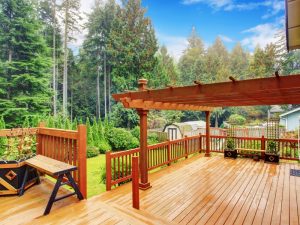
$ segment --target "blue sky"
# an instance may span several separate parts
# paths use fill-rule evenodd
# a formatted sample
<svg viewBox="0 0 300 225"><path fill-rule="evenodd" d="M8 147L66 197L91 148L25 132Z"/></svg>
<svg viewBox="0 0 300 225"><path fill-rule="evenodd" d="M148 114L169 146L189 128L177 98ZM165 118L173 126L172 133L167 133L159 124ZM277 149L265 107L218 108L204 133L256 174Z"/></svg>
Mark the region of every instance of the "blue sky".
<svg viewBox="0 0 300 225"><path fill-rule="evenodd" d="M252 51L258 44L263 47L268 43L274 41L275 35L279 29L283 29L284 19L284 0L252 0L248 1L242 0L142 0L143 6L147 8L147 14L151 19L153 23L159 43L166 45L171 55L178 59L187 45L187 39L194 25L204 42L206 47L212 44L217 36L220 36L229 50L239 41L247 50ZM93 0L82 0L82 7L83 11L88 11Z"/></svg>

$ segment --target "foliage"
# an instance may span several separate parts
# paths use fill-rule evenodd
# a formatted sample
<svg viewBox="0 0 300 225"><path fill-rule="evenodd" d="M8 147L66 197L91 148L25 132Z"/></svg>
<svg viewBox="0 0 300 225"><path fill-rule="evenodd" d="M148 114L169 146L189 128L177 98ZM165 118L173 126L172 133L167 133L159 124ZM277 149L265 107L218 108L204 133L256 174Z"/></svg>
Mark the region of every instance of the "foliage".
<svg viewBox="0 0 300 225"><path fill-rule="evenodd" d="M246 118L245 118L242 116L238 114L233 114L229 117L228 122L228 123L238 125L242 125L246 122Z"/></svg>
<svg viewBox="0 0 300 225"><path fill-rule="evenodd" d="M131 133L123 128L113 128L109 131L108 136L108 141L112 148L112 150L127 150L138 147L139 146L139 142L137 138L132 135Z"/></svg>
<svg viewBox="0 0 300 225"><path fill-rule="evenodd" d="M162 112L163 117L166 119L166 123L169 124L177 122L180 122L182 117L183 117L183 113L180 111L167 110Z"/></svg>
<svg viewBox="0 0 300 225"><path fill-rule="evenodd" d="M112 72L113 82L117 92L126 89L134 89L136 86L136 81L140 78L146 78L150 80L156 75L153 72L157 62L155 55L158 48L154 30L150 18L145 17L146 9L142 7L141 0L122 0L122 8L118 9L117 16L113 23L109 38L108 51L112 58Z"/></svg>
<svg viewBox="0 0 300 225"><path fill-rule="evenodd" d="M103 141L100 142L98 146L99 148L99 153L102 154L106 153L108 151L112 150L112 148L108 142L103 140Z"/></svg>
<svg viewBox="0 0 300 225"><path fill-rule="evenodd" d="M137 138L139 141L140 137L140 128L141 127L137 126L135 127L130 131L133 137Z"/></svg>
<svg viewBox="0 0 300 225"><path fill-rule="evenodd" d="M179 61L178 65L180 73L180 83L183 84L187 85L192 83L193 81L198 80L204 82L202 81L207 81L207 76L206 78L205 73L203 70L204 66L204 45L202 40L198 35L195 27L193 27L192 31L188 39L188 43L189 43L187 48L184 52Z"/></svg>
<svg viewBox="0 0 300 225"><path fill-rule="evenodd" d="M268 140L267 152L270 153L275 154L279 154L279 150L275 141L273 140Z"/></svg>
<svg viewBox="0 0 300 225"><path fill-rule="evenodd" d="M228 150L234 150L235 149L235 145L234 140L233 138L227 138L226 147Z"/></svg>
<svg viewBox="0 0 300 225"><path fill-rule="evenodd" d="M38 115L50 111L49 104L50 99L49 80L49 74L50 60L48 56L49 49L41 33L41 26L37 18L37 13L31 2L26 0L5 0L0 3L0 44L1 48L0 59L0 75L1 79L0 86L0 114L4 117L8 127L16 127L21 126L25 117L28 116Z"/></svg>
<svg viewBox="0 0 300 225"><path fill-rule="evenodd" d="M33 155L35 148L35 141L33 137L34 136L26 135L22 137L13 137L7 138L7 144L6 148L1 157L4 160L8 160L6 161L13 160L20 160L28 157L32 155Z"/></svg>
<svg viewBox="0 0 300 225"><path fill-rule="evenodd" d="M112 109L112 113L111 115L113 124L117 127L125 127L129 129L134 127L138 125L139 117L136 111L132 109L128 109L124 108L122 104L120 103L116 104L115 104Z"/></svg>
<svg viewBox="0 0 300 225"><path fill-rule="evenodd" d="M147 141L148 139L148 145L151 145L159 143L158 137L157 133L149 133L148 136Z"/></svg>
<svg viewBox="0 0 300 225"><path fill-rule="evenodd" d="M91 158L96 156L99 155L99 149L96 147L92 146L88 146L87 149L87 158Z"/></svg>

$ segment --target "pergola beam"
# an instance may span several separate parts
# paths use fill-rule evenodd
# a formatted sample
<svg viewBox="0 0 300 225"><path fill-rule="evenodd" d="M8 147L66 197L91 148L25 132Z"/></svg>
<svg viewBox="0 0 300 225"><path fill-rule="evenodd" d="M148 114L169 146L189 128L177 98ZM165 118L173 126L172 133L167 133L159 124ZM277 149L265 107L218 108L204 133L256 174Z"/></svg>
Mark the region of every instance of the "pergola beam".
<svg viewBox="0 0 300 225"><path fill-rule="evenodd" d="M152 109L159 110L182 110L201 111L212 111L216 108L213 107L209 107L200 105L191 104L177 103L169 103L149 101L137 100L132 100L129 98L122 98L120 100L125 108L132 108L148 110L154 110Z"/></svg>
<svg viewBox="0 0 300 225"><path fill-rule="evenodd" d="M288 76L272 77L247 80L243 80L209 84L187 86L183 87L177 87L148 91L133 92L128 95L127 93L123 94L117 94L113 95L114 99L118 101L122 98L129 97L133 100L140 99L146 101L150 100L156 102L167 102L170 100L176 100L180 101L180 99L189 100L193 100L193 98L201 98L208 103L209 103L208 98L214 97L222 99L229 95L234 94L240 96L249 102L255 98L253 95L260 93L262 100L266 97L266 100L268 94L284 93L286 91L292 90L298 93L300 92L300 75L290 75ZM279 102L278 104L292 104L293 102L292 94L288 96L285 96L292 101L285 101L283 103ZM269 104L268 101L261 101L265 104ZM211 107L215 105L209 104ZM258 102L254 103L258 105Z"/></svg>

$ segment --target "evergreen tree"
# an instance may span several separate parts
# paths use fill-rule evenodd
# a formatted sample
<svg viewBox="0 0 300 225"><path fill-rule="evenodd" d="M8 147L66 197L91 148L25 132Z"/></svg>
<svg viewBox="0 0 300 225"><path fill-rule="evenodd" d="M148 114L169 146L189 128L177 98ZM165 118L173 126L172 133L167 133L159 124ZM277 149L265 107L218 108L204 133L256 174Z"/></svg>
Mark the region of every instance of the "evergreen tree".
<svg viewBox="0 0 300 225"><path fill-rule="evenodd" d="M254 54L250 63L249 68L249 72L251 77L256 78L269 77L273 75L276 69L276 49L275 45L271 43L266 46L264 50L258 46L255 49Z"/></svg>
<svg viewBox="0 0 300 225"><path fill-rule="evenodd" d="M173 59L168 53L167 48L163 45L157 55L157 60L158 62L155 69L154 73L156 76L152 78L149 82L149 86L157 88L158 87L164 87L168 84L176 84L178 81L178 73L177 73Z"/></svg>
<svg viewBox="0 0 300 225"><path fill-rule="evenodd" d="M209 78L208 79L213 82L227 81L229 76L231 75L230 73L230 69L229 64L230 66L229 56L228 52L222 41L220 37L217 37L213 45L208 48L207 53L205 57L205 70Z"/></svg>
<svg viewBox="0 0 300 225"><path fill-rule="evenodd" d="M243 49L240 43L238 42L234 47L230 55L230 68L232 76L236 78L236 79L240 79L242 80L247 78L248 74L247 75L247 71L249 64L249 54L246 53Z"/></svg>
<svg viewBox="0 0 300 225"><path fill-rule="evenodd" d="M143 77L144 78L151 79L156 76L153 72L157 62L155 55L158 48L153 27L149 18L145 17L146 10L141 6L141 0L122 0L122 8L118 10L117 17L114 21L110 35L108 50L112 56L113 62L112 74L114 86L116 92L122 91L125 89L132 89L136 88L138 79Z"/></svg>
<svg viewBox="0 0 300 225"><path fill-rule="evenodd" d="M64 116L68 115L67 108L68 110L68 62L69 54L68 43L73 40L75 40L74 35L75 32L79 32L79 21L81 20L80 11L79 13L80 5L80 0L63 0L61 7L61 11L64 15L63 19L64 29L64 40L63 44L64 54L64 61L63 82L63 100L62 111Z"/></svg>
<svg viewBox="0 0 300 225"><path fill-rule="evenodd" d="M109 111L110 99L110 92L111 76L110 78L111 58L108 50L108 43L112 25L116 16L118 6L113 0L105 3L100 0L95 0L94 6L88 20L87 27L88 33L84 42L83 47L80 53L81 57L81 75L85 77L85 81L80 83L90 89L91 84L95 84L95 89L91 89L88 94L90 95L93 103L92 105L97 107L91 111L96 112L97 118L100 118L101 114L101 90L103 90L104 116L107 116L107 111ZM78 100L81 101L80 95Z"/></svg>
<svg viewBox="0 0 300 225"><path fill-rule="evenodd" d="M2 62L0 72L1 79L0 90L0 114L3 115L9 126L21 126L23 119L27 116L37 115L49 112L50 99L49 82L49 73L50 61L47 56L49 51L41 33L41 25L37 19L37 13L30 1L24 0L4 0L0 2L0 40L1 52L0 58Z"/></svg>
<svg viewBox="0 0 300 225"><path fill-rule="evenodd" d="M188 39L188 43L189 43L187 48L180 59L178 65L180 73L180 82L184 85L190 85L196 80L203 82L207 82L208 81L204 70L204 54L205 54L203 41L201 39L198 35L195 27L193 27L190 37Z"/></svg>
<svg viewBox="0 0 300 225"><path fill-rule="evenodd" d="M62 44L62 40L61 31L58 25L59 23L57 15L57 7L56 0L39 0L39 4L38 9L40 21L42 22L42 32L45 39L48 47L51 48L51 54L48 56L52 56L52 79L51 79L53 95L53 100L52 107L54 116L56 116L58 109L58 98L57 100L58 92L58 75L61 69L63 60Z"/></svg>

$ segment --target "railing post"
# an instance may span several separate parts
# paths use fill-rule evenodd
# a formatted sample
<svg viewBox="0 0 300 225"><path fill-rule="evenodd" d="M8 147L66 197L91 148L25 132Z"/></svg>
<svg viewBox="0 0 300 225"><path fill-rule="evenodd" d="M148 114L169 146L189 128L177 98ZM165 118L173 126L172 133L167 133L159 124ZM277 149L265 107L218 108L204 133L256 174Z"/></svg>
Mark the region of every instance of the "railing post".
<svg viewBox="0 0 300 225"><path fill-rule="evenodd" d="M78 140L77 138L78 144L78 166L79 172L78 170L79 176L79 188L84 198L87 198L87 177L86 158L86 153L87 137L87 133L86 126L81 124L82 125L79 125L77 129L78 131Z"/></svg>
<svg viewBox="0 0 300 225"><path fill-rule="evenodd" d="M206 157L210 157L211 156L210 149L210 118L211 112L209 111L207 111L205 112L206 116L206 148L205 155Z"/></svg>
<svg viewBox="0 0 300 225"><path fill-rule="evenodd" d="M266 150L265 147L265 143L266 141L264 135L262 135L261 142L261 150ZM261 158L264 159L265 157L265 152L261 152Z"/></svg>
<svg viewBox="0 0 300 225"><path fill-rule="evenodd" d="M45 122L39 122L36 136L37 138L36 142L37 142L36 150L36 154L42 154L42 140L41 136L39 132L40 131L39 128L42 128L46 126Z"/></svg>
<svg viewBox="0 0 300 225"><path fill-rule="evenodd" d="M111 152L109 151L107 152L106 153L106 191L110 191L111 189L112 172L111 169Z"/></svg>
<svg viewBox="0 0 300 225"><path fill-rule="evenodd" d="M171 164L171 144L169 138L168 141L167 152L167 156L168 164L166 165L170 166Z"/></svg>
<svg viewBox="0 0 300 225"><path fill-rule="evenodd" d="M200 132L199 134L199 153L203 152L202 151L202 136Z"/></svg>
<svg viewBox="0 0 300 225"><path fill-rule="evenodd" d="M185 157L187 160L188 156L188 144L187 135L185 135L184 138L184 143Z"/></svg>
<svg viewBox="0 0 300 225"><path fill-rule="evenodd" d="M140 208L139 195L139 171L138 158L137 156L133 156L132 159L132 204L133 208L138 209Z"/></svg>

